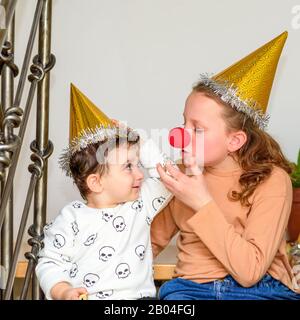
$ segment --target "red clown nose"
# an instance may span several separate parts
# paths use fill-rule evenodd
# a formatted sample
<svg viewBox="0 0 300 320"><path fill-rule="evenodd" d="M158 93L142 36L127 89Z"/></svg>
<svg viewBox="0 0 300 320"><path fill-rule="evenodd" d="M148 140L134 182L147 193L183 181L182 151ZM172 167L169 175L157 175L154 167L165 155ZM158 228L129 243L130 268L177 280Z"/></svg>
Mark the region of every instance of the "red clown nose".
<svg viewBox="0 0 300 320"><path fill-rule="evenodd" d="M169 142L172 147L177 148L183 149L187 146L188 146L191 140L191 138L189 132L183 128L179 127L178 127L171 129L169 133Z"/></svg>

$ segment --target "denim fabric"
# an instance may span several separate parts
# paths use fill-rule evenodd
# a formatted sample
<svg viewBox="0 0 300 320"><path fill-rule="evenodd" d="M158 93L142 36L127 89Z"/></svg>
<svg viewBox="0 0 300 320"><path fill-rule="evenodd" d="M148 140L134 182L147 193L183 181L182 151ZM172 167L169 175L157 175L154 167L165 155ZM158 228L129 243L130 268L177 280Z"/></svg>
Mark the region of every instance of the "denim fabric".
<svg viewBox="0 0 300 320"><path fill-rule="evenodd" d="M167 282L162 285L159 291L159 298L162 300L300 300L300 294L297 294L284 285L279 281L267 274L256 284L254 286L247 288L241 286L229 275L223 279L201 284L188 280L180 278L177 278Z"/></svg>

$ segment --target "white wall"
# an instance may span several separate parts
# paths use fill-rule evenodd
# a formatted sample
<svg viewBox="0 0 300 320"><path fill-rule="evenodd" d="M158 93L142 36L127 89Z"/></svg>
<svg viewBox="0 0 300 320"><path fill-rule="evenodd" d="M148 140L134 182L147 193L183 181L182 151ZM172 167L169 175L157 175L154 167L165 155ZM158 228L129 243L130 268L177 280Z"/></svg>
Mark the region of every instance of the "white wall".
<svg viewBox="0 0 300 320"><path fill-rule="evenodd" d="M51 74L50 136L56 149L49 160L48 211L49 219L55 217L63 205L79 196L71 181L62 173L57 164L59 154L68 142L69 122L69 89L70 81L74 83L111 117L128 121L132 127L149 129L154 128L170 128L182 123L182 113L185 99L200 72L218 72L270 40L285 30L289 30L289 37L281 58L269 105L269 112L271 116L269 131L280 142L285 153L291 160L295 160L300 144L300 105L300 29L292 29L292 8L300 2L296 0L275 1L271 0L254 0L250 1L230 0L220 1L178 0L53 0L53 33L52 52L56 55L57 63ZM16 215L21 216L25 194L29 181L27 167L30 162L29 144L35 137L35 113L33 111L16 178L15 193ZM16 62L21 66L23 56L36 1L32 0L20 0L17 9Z"/></svg>

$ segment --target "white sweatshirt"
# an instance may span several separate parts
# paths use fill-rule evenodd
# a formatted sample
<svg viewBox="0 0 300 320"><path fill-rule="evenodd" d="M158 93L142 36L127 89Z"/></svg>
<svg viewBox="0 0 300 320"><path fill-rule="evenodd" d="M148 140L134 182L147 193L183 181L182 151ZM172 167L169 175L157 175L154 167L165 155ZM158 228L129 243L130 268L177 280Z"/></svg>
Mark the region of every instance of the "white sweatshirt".
<svg viewBox="0 0 300 320"><path fill-rule="evenodd" d="M45 294L47 299L51 299L50 291L54 285L63 281L68 282L74 287L85 287L88 292L88 299L94 300L99 299L138 299L144 297L156 297L156 291L153 279L151 239L150 241L150 225L154 216L166 206L173 196L160 181L155 167L158 162L164 164L167 158L159 150L152 140L147 140L140 148L140 160L144 168L148 170L150 177L143 181L139 198L135 201L121 204L114 208L98 209L87 207L82 201L75 201L65 206L54 221L44 227L44 247L40 252L36 272L41 287Z"/></svg>

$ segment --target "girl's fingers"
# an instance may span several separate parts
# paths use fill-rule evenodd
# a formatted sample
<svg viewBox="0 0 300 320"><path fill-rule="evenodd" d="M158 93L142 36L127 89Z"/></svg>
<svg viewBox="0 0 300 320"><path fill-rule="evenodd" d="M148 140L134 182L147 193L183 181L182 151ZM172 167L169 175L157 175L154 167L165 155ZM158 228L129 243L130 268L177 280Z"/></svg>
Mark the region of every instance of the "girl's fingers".
<svg viewBox="0 0 300 320"><path fill-rule="evenodd" d="M178 183L177 181L165 172L161 165L162 164L158 164L157 166L157 170L160 176L163 183L169 185L169 186L175 188Z"/></svg>
<svg viewBox="0 0 300 320"><path fill-rule="evenodd" d="M173 167L175 166L169 163L168 164L167 162L166 167L167 172L169 172L171 176L177 180L179 180L184 177L184 174L180 172L180 171L177 167Z"/></svg>
<svg viewBox="0 0 300 320"><path fill-rule="evenodd" d="M198 165L195 157L191 157L185 160L185 165L187 169L189 175L198 176L202 174L202 172Z"/></svg>

